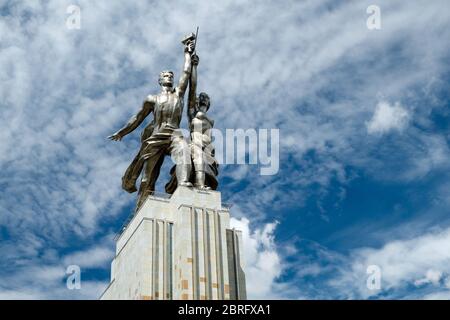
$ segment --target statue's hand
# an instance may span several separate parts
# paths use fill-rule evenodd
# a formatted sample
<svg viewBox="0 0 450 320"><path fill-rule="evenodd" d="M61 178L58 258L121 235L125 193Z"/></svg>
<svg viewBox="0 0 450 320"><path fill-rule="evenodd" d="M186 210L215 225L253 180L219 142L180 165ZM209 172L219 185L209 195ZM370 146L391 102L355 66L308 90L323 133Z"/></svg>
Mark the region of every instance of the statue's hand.
<svg viewBox="0 0 450 320"><path fill-rule="evenodd" d="M194 54L192 57L192 65L197 66L199 63L199 59L198 55Z"/></svg>
<svg viewBox="0 0 450 320"><path fill-rule="evenodd" d="M192 40L189 40L185 45L185 51L186 51L192 54L194 50L195 44L196 43Z"/></svg>
<svg viewBox="0 0 450 320"><path fill-rule="evenodd" d="M115 133L112 135L108 136L108 139L116 141L121 141L122 137L120 134L116 133Z"/></svg>

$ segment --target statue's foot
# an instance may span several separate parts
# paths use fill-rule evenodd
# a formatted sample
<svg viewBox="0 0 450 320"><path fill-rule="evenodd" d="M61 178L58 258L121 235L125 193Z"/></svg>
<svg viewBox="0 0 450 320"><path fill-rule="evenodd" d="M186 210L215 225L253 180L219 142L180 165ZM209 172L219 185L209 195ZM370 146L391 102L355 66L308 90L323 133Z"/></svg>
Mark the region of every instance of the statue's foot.
<svg viewBox="0 0 450 320"><path fill-rule="evenodd" d="M195 186L197 189L204 190L210 190L212 189L208 186L204 185L197 185Z"/></svg>
<svg viewBox="0 0 450 320"><path fill-rule="evenodd" d="M180 181L179 186L192 187L193 186L191 182L181 182Z"/></svg>

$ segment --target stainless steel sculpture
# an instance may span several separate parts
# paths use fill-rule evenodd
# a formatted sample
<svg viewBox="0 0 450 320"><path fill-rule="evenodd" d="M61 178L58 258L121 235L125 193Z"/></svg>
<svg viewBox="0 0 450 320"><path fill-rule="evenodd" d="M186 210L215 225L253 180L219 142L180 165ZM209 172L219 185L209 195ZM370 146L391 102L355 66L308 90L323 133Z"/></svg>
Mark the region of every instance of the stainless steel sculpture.
<svg viewBox="0 0 450 320"><path fill-rule="evenodd" d="M153 119L144 130L141 136L141 148L127 169L122 179L122 188L131 193L137 191L136 182L142 172L142 177L139 189L136 210L139 209L149 195L154 193L156 184L165 156L170 155L175 162L175 166L171 170L172 178L166 186L166 192L173 193L177 186L193 187L193 182L197 188L206 189L217 189L217 181L218 165L214 158L214 148L212 147L210 130L215 123L205 115L210 103L209 98L205 93L201 93L197 99L196 94L198 57L195 53L195 48L197 35L192 33L184 38L182 42L184 46L184 65L178 86L174 87L173 82L174 75L172 71L161 71L159 78L161 93L154 95L150 95L144 100L141 110L129 120L126 126L107 138L118 141L138 127L150 113L154 115ZM191 145L185 140L180 129L180 124L182 116L184 95L189 83L188 114L191 133Z"/></svg>
<svg viewBox="0 0 450 320"><path fill-rule="evenodd" d="M188 99L188 117L190 125L191 135L191 148L192 158L195 170L195 179L194 184L197 188L204 189L216 189L218 184L217 180L218 170L218 163L214 157L215 151L212 143L211 134L211 130L214 125L214 120L210 119L206 114L210 107L210 98L206 93L202 92L196 98L197 78L197 74L198 56L194 62L190 82L190 87Z"/></svg>
<svg viewBox="0 0 450 320"><path fill-rule="evenodd" d="M148 196L154 192L157 179L165 156L170 154L176 165L176 173L178 185L193 186L189 181L191 170L191 162L189 146L179 129L183 108L183 100L192 69L191 56L194 50L195 40L195 35L192 34L183 41L184 47L184 65L178 86L173 87L173 81L174 75L172 71L161 71L159 78L159 83L162 91L156 95L150 95L144 100L141 110L120 130L108 137L112 140L120 141L125 136L137 128L149 114L153 112L155 118L145 129L141 137L142 145L140 151L126 171L122 181L122 188L131 193L136 191L136 181L143 169L143 175L138 195L137 208L139 208Z"/></svg>
<svg viewBox="0 0 450 320"><path fill-rule="evenodd" d="M164 70L160 75L161 94L146 97L140 112L129 120L127 125L108 138L118 141L139 126L147 116L153 113L153 118L141 134L141 148L122 178L122 187L129 192L136 192L136 180L142 173L142 178L135 212L126 222L116 238L116 255L111 264L111 281L100 299L187 300L246 300L245 274L243 270L242 233L230 226L230 206L222 203L221 193L204 191L217 188L218 167L212 142L212 131L215 122L207 115L210 105L209 96L205 93L197 94L197 70L199 59L195 52L198 33L189 35L182 41L185 46L185 62L179 85L173 88L173 73ZM170 171L170 181L165 185L166 192L173 194L168 200L155 196L149 197L155 190L155 184L166 155L172 155L175 164ZM180 125L183 110L183 96L189 85L187 113L190 132L184 139Z"/></svg>
<svg viewBox="0 0 450 320"><path fill-rule="evenodd" d="M192 61L192 69L189 88L188 103L188 107L187 112L190 130L191 142L191 154L194 170L193 174L191 174L190 180L196 188L206 190L216 190L218 185L217 177L219 165L214 156L215 152L212 142L211 131L214 125L214 120L208 117L206 113L210 107L210 99L208 95L203 92L196 96L197 82L197 67L199 63L199 57L194 55ZM173 193L176 188L177 180L175 173L175 166L171 169L172 178L165 188L167 193Z"/></svg>

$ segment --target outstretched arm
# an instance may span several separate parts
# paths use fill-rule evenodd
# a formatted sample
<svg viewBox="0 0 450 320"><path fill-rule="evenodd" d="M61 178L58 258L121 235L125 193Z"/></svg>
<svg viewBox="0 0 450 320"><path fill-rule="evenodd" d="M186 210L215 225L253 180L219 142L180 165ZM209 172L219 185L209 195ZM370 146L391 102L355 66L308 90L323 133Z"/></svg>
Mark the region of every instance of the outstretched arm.
<svg viewBox="0 0 450 320"><path fill-rule="evenodd" d="M189 80L191 74L192 68L191 56L194 48L194 41L190 41L186 44L185 48L184 57L184 64L182 72L177 89L179 96L183 97L187 87Z"/></svg>
<svg viewBox="0 0 450 320"><path fill-rule="evenodd" d="M190 76L189 89L188 102L188 106L187 111L189 124L191 122L195 115L196 98L197 78L197 67L199 62L199 58L197 55L193 55L192 60L192 71Z"/></svg>
<svg viewBox="0 0 450 320"><path fill-rule="evenodd" d="M112 140L119 141L126 135L130 133L137 128L150 113L154 110L155 100L154 96L148 96L143 103L141 110L134 116L130 118L127 124L121 129L112 135L107 138Z"/></svg>

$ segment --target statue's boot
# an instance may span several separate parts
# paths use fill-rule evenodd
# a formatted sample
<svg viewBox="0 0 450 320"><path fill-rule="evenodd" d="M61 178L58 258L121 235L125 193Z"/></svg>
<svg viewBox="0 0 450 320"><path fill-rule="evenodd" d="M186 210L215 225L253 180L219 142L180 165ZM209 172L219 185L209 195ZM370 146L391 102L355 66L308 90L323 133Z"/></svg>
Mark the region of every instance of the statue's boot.
<svg viewBox="0 0 450 320"><path fill-rule="evenodd" d="M211 188L205 185L205 178L206 176L205 171L198 170L195 174L195 187L199 189L206 190L210 190Z"/></svg>

